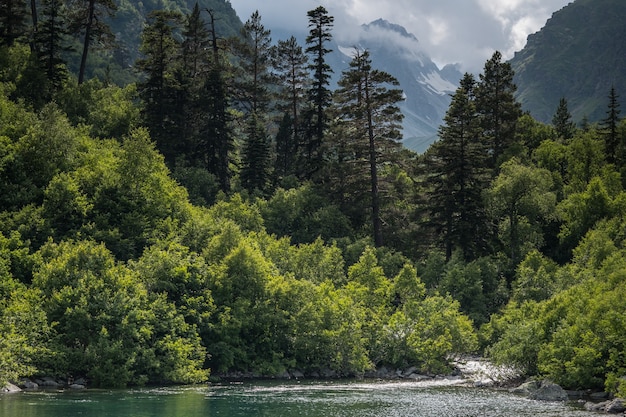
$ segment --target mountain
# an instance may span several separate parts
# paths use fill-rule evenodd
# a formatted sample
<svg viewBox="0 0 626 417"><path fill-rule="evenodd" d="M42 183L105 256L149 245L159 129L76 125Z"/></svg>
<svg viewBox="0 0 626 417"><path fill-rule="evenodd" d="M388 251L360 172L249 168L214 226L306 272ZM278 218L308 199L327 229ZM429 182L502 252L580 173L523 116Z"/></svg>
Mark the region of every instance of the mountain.
<svg viewBox="0 0 626 417"><path fill-rule="evenodd" d="M594 123L606 117L610 89L613 85L620 98L622 108L626 107L626 7L625 0L576 0L559 11L555 12L540 31L528 37L526 46L510 60L515 75L514 82L518 85L517 97L523 108L539 121L550 123L557 108L560 98L565 98L574 121L579 122L584 119Z"/></svg>
<svg viewBox="0 0 626 417"><path fill-rule="evenodd" d="M462 74L455 66L449 65L440 69L422 49L417 38L401 26L380 19L360 27L362 29L350 44L337 44L334 53L329 59L337 78L348 66L355 47L369 50L373 68L385 71L397 78L406 99L399 105L405 117L403 124L404 143L407 148L422 152L434 141L439 127L450 103L450 96L456 89Z"/></svg>

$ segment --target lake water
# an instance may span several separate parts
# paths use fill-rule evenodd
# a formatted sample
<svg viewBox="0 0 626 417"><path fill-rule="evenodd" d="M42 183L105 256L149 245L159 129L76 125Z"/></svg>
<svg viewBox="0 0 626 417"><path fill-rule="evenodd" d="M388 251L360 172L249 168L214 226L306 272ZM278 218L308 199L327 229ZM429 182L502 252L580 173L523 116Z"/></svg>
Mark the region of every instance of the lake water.
<svg viewBox="0 0 626 417"><path fill-rule="evenodd" d="M322 382L295 382L261 382L191 387L124 390L96 390L53 392L37 391L0 395L0 416L21 417L111 416L120 417L284 417L304 416L309 417L412 417L427 416L463 417L516 416L548 416L571 417L597 416L599 414L583 411L577 403L553 403L534 401L493 389L464 387L444 383L336 381Z"/></svg>

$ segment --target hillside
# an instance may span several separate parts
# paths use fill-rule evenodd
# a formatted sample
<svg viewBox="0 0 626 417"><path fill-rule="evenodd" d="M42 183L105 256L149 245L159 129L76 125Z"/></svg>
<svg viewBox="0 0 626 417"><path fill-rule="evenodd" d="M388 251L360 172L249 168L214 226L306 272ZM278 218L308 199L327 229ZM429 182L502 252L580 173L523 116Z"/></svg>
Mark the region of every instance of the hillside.
<svg viewBox="0 0 626 417"><path fill-rule="evenodd" d="M539 121L550 122L561 98L565 97L574 120L578 122L585 118L591 122L603 120L608 102L607 97L612 86L621 97L622 107L626 104L626 27L626 3L622 0L576 0L553 15L539 32L529 36L526 47L516 54L510 62L515 72L515 82L518 87L517 99L521 102L523 109L530 112Z"/></svg>

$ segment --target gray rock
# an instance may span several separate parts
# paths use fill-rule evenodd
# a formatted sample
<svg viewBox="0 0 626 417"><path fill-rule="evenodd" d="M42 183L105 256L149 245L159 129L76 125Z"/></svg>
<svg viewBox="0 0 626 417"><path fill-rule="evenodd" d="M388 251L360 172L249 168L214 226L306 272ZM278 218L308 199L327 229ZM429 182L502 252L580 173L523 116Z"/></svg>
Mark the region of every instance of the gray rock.
<svg viewBox="0 0 626 417"><path fill-rule="evenodd" d="M568 400L567 392L560 386L548 380L542 381L530 381L523 384L516 388L511 389L510 392L528 397L529 398L542 401L564 401Z"/></svg>
<svg viewBox="0 0 626 417"><path fill-rule="evenodd" d="M620 398L616 398L608 403L606 406L604 411L607 413L617 414L618 413L622 413L626 410L626 406L624 400Z"/></svg>
<svg viewBox="0 0 626 417"><path fill-rule="evenodd" d="M14 393L22 391L19 387L9 382L5 386L0 389L0 392L7 393Z"/></svg>
<svg viewBox="0 0 626 417"><path fill-rule="evenodd" d="M41 379L41 382L39 382L39 385L45 387L50 387L55 388L60 386L62 384L60 384L53 378L49 377L45 377Z"/></svg>
<svg viewBox="0 0 626 417"><path fill-rule="evenodd" d="M296 379L300 379L304 378L304 373L301 371L299 370L295 370L291 372L292 377Z"/></svg>
<svg viewBox="0 0 626 417"><path fill-rule="evenodd" d="M70 389L79 390L87 388L85 386L85 385L74 383L69 386Z"/></svg>
<svg viewBox="0 0 626 417"><path fill-rule="evenodd" d="M590 394L590 398L595 401L603 400L608 398L609 396L609 394L605 392L594 392Z"/></svg>
<svg viewBox="0 0 626 417"><path fill-rule="evenodd" d="M510 389L510 392L516 394L525 396L529 396L540 388L541 384L539 381L528 381L517 387Z"/></svg>
<svg viewBox="0 0 626 417"><path fill-rule="evenodd" d="M39 388L39 384L30 380L31 379L24 379L20 381L19 386L24 389L35 389Z"/></svg>
<svg viewBox="0 0 626 417"><path fill-rule="evenodd" d="M588 411L599 412L603 412L608 404L609 404L609 401L606 401L598 403L592 402L587 402L585 403L584 408Z"/></svg>
<svg viewBox="0 0 626 417"><path fill-rule="evenodd" d="M546 381L542 381L541 385L538 390L531 394L530 398L533 399L543 401L567 401L568 397L567 393L563 388L556 384L550 381L544 380Z"/></svg>

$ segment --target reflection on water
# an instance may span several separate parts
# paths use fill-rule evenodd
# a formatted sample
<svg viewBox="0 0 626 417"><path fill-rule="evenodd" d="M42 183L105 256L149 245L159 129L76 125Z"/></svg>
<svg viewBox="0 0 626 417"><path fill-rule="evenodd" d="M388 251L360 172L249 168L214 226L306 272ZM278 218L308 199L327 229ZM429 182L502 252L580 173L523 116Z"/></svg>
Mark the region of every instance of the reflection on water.
<svg viewBox="0 0 626 417"><path fill-rule="evenodd" d="M244 417L290 417L294 416L317 417L397 417L442 416L459 417L482 416L543 416L576 417L597 416L597 414L585 411L573 404L539 402L512 395L504 391L456 386L453 381L442 380L439 384L411 382L347 382L343 381L313 382L280 382L233 384L195 387L124 390L91 390L76 392L30 392L6 395L0 395L0 416L37 417L85 416L94 417L105 416L128 417L193 417L197 416Z"/></svg>

